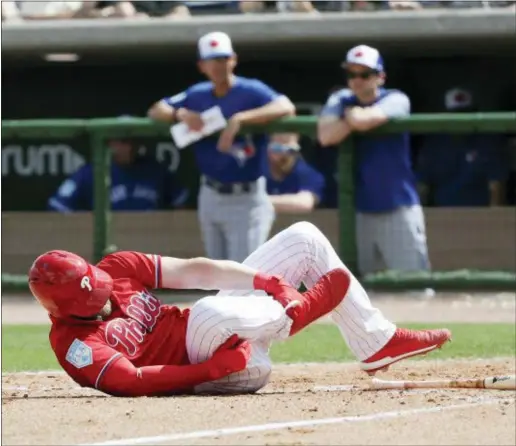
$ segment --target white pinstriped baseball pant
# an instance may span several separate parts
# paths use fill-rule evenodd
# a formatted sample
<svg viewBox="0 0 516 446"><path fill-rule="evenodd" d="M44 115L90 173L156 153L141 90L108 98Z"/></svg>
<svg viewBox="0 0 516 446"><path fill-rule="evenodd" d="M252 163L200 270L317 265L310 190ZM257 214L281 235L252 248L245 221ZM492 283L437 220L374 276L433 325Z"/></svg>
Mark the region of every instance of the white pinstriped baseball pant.
<svg viewBox="0 0 516 446"><path fill-rule="evenodd" d="M203 298L192 307L187 328L186 345L190 361L194 363L202 362L211 357L215 350L234 333L251 342L251 359L246 369L219 380L200 385L195 391L199 393L246 393L258 391L268 383L273 368L268 353L272 341L287 339L292 322L281 305L263 292L255 290L222 290L216 295ZM300 222L289 227L276 235L251 254L243 263L265 273L279 275L298 289L302 283L310 289L324 274L335 268L346 268L325 236L312 223ZM353 275L351 285L345 298L331 314L332 319L338 326L348 346L359 360L365 360L381 349L393 335L396 327L383 316L379 310L373 307L365 291Z"/></svg>

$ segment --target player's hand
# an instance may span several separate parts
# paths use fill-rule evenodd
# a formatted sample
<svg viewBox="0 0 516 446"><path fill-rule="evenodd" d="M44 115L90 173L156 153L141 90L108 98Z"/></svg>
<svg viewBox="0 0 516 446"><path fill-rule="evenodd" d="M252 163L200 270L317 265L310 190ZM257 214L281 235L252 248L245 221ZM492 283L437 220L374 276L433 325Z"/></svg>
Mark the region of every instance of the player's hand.
<svg viewBox="0 0 516 446"><path fill-rule="evenodd" d="M264 274L262 273L257 273L254 278L253 283L254 289L258 290L262 290L269 294L273 294L279 287L286 286L291 286L285 280L278 276Z"/></svg>
<svg viewBox="0 0 516 446"><path fill-rule="evenodd" d="M241 127L240 121L236 115L228 120L228 124L221 134L219 138L217 146L218 150L224 153L229 153L233 145L234 140L239 131Z"/></svg>
<svg viewBox="0 0 516 446"><path fill-rule="evenodd" d="M257 274L254 279L254 288L265 291L268 294L272 296L285 307L291 302L301 297L301 296L297 289L280 277L276 276L269 276L261 274Z"/></svg>
<svg viewBox="0 0 516 446"><path fill-rule="evenodd" d="M191 111L184 108L179 108L176 113L176 117L179 121L183 122L187 125L190 130L195 131L201 131L204 126L204 123L200 115L200 114Z"/></svg>
<svg viewBox="0 0 516 446"><path fill-rule="evenodd" d="M210 358L213 379L218 379L243 370L247 367L251 354L251 347L249 342L238 338L238 335L233 335L216 350L211 359Z"/></svg>

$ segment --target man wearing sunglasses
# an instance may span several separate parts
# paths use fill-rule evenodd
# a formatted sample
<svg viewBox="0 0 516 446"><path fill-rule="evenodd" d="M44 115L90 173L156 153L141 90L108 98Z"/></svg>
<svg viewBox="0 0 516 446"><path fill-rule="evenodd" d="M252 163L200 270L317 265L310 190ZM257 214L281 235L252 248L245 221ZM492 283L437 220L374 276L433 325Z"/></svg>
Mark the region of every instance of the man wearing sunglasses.
<svg viewBox="0 0 516 446"><path fill-rule="evenodd" d="M267 190L273 205L277 213L287 213L300 214L312 212L322 200L325 187L325 180L323 175L305 161L300 152L299 135L291 133L273 134L268 147L269 169L267 180Z"/></svg>
<svg viewBox="0 0 516 446"><path fill-rule="evenodd" d="M411 167L409 134L376 135L365 133L355 140L357 164L355 187L356 221L359 268L361 275L385 269L408 271L428 270L430 266L428 258L424 217L417 191L416 180ZM331 146L342 142L354 132L363 133L382 125L390 119L410 115L410 100L403 92L384 88L385 74L383 60L377 49L364 45L360 45L351 49L342 65L346 73L349 88L343 89L330 96L321 114L318 124L318 138L321 146Z"/></svg>

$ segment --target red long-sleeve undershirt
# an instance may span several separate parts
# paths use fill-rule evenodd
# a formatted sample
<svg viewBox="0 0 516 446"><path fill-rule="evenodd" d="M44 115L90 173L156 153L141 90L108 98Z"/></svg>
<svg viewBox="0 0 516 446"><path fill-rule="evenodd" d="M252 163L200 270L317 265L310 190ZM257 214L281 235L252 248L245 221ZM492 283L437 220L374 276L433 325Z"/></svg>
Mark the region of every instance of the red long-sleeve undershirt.
<svg viewBox="0 0 516 446"><path fill-rule="evenodd" d="M98 390L116 396L130 396L134 397L159 395L175 393L190 393L196 385L221 378L230 374L231 370L222 370L218 368L209 360L203 363L190 365L169 365L136 367L127 359L119 356L107 369L97 385Z"/></svg>

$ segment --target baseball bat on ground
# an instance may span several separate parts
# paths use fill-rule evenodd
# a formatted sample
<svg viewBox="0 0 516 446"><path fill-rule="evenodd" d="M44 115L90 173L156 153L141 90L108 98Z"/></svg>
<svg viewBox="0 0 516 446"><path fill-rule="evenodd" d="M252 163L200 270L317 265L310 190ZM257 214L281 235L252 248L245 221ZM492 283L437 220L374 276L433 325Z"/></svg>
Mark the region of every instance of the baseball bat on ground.
<svg viewBox="0 0 516 446"><path fill-rule="evenodd" d="M451 379L429 380L384 380L373 377L369 390L413 389L428 389L451 388L473 388L484 389L507 390L516 390L516 375L503 375L472 379Z"/></svg>

